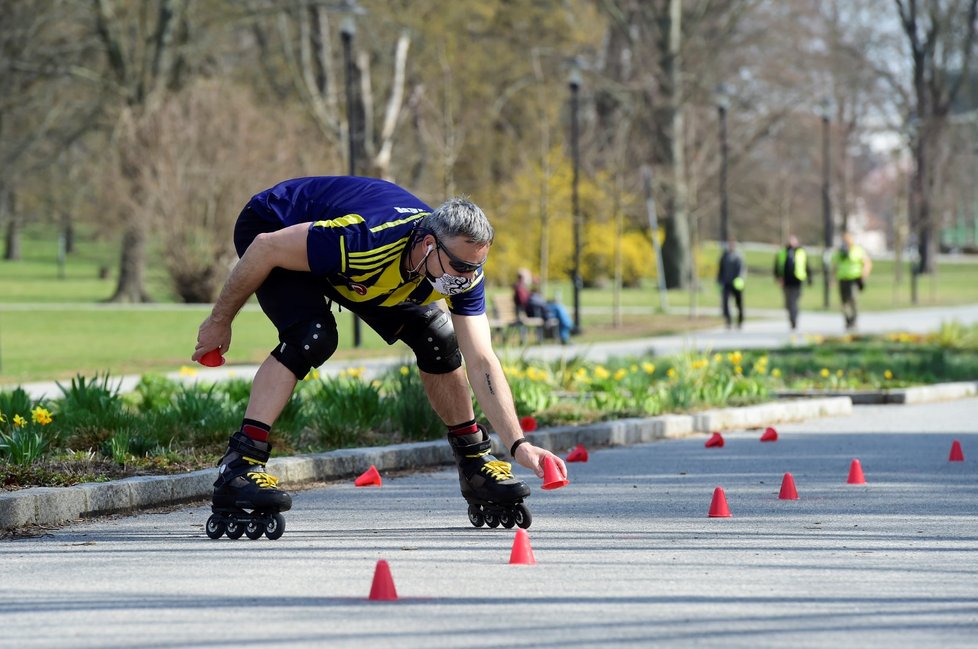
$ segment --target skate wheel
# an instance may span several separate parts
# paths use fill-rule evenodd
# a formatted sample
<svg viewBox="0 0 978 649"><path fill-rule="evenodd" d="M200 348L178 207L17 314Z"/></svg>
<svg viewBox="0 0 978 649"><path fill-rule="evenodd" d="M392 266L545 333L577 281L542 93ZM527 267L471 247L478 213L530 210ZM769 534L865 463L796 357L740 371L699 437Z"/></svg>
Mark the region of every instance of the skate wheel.
<svg viewBox="0 0 978 649"><path fill-rule="evenodd" d="M215 540L220 538L226 532L226 525L222 517L216 514L212 514L206 522L205 531L209 538Z"/></svg>
<svg viewBox="0 0 978 649"><path fill-rule="evenodd" d="M244 532L247 537L252 540L256 540L262 536L264 532L264 526L259 521L253 520L247 523Z"/></svg>
<svg viewBox="0 0 978 649"><path fill-rule="evenodd" d="M244 526L234 520L229 520L226 525L226 536L230 539L237 539L241 537L244 532Z"/></svg>
<svg viewBox="0 0 978 649"><path fill-rule="evenodd" d="M528 509L522 504L518 504L513 511L513 516L517 526L524 529L529 528L532 522L532 518Z"/></svg>
<svg viewBox="0 0 978 649"><path fill-rule="evenodd" d="M468 510L468 517L472 525L477 528L481 527L486 523L485 518L479 505L469 505Z"/></svg>
<svg viewBox="0 0 978 649"><path fill-rule="evenodd" d="M281 537L285 530L285 519L281 514L276 513L267 520L264 529L264 533L269 540L275 540Z"/></svg>
<svg viewBox="0 0 978 649"><path fill-rule="evenodd" d="M500 520L496 513L490 512L485 512L484 516L486 525L491 528L496 528L500 525Z"/></svg>
<svg viewBox="0 0 978 649"><path fill-rule="evenodd" d="M509 529L513 527L516 523L514 515L508 512L502 512L499 517L501 525L505 528Z"/></svg>

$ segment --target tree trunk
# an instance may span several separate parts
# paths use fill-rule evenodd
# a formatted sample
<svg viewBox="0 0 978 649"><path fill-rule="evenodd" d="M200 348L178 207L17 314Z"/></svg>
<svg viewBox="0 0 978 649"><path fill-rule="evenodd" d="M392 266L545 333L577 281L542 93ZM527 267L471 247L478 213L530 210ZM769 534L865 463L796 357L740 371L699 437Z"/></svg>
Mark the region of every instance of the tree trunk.
<svg viewBox="0 0 978 649"><path fill-rule="evenodd" d="M685 202L686 202L685 167L683 143L684 118L682 97L680 52L682 0L670 0L670 22L668 52L663 63L669 85L663 88L664 100L669 105L668 151L664 152L666 165L670 173L665 174L672 182L666 203L665 236L662 253L667 288L686 288L690 282L690 241Z"/></svg>
<svg viewBox="0 0 978 649"><path fill-rule="evenodd" d="M6 220L4 261L21 261L21 219L16 211L14 191L5 189L0 192L0 223Z"/></svg>
<svg viewBox="0 0 978 649"><path fill-rule="evenodd" d="M146 225L138 219L130 224L123 237L119 268L119 276L117 285L114 295L107 301L112 302L144 303L152 301L143 287L147 236Z"/></svg>

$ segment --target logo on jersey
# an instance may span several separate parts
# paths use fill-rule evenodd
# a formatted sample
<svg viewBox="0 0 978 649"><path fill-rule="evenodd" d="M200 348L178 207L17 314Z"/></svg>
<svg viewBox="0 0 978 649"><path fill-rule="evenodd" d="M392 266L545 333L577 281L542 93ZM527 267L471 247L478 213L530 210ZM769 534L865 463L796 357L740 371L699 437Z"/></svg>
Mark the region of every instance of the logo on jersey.
<svg viewBox="0 0 978 649"><path fill-rule="evenodd" d="M349 289L361 296L366 295L367 291L367 287L362 284L354 283L352 282L348 284Z"/></svg>

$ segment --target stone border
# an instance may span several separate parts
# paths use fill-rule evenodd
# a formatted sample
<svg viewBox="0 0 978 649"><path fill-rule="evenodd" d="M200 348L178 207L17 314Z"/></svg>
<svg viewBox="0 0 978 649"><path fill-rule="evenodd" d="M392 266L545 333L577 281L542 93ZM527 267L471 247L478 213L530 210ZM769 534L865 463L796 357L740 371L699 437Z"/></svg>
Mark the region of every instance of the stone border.
<svg viewBox="0 0 978 649"><path fill-rule="evenodd" d="M204 500L210 497L213 487L214 469L207 469L176 475L136 477L101 483L86 483L70 487L40 487L0 494L0 531L32 525L57 525L78 519ZM628 445L688 436L720 429L754 428L782 422L851 414L853 402L847 396L767 403L755 406L712 410L694 414L625 419L582 426L569 426L538 430L531 435L534 444L552 451L564 450L579 444L595 447ZM452 464L451 450L443 440L343 450L308 455L273 459L268 464L269 471L281 477L283 482L294 485L347 478L361 473L373 465L380 471L406 470Z"/></svg>
<svg viewBox="0 0 978 649"><path fill-rule="evenodd" d="M826 390L784 391L776 393L779 398L797 399L804 398L850 397L854 405L863 405L916 404L958 399L978 396L978 382L954 382L940 384L891 389L839 391Z"/></svg>

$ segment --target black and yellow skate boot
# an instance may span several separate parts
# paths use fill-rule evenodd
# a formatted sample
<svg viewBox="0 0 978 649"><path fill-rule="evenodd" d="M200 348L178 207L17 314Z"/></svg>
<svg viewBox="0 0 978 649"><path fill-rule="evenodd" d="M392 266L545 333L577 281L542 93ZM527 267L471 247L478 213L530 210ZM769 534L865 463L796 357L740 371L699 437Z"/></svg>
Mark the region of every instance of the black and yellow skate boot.
<svg viewBox="0 0 978 649"><path fill-rule="evenodd" d="M491 527L497 527L501 522L505 528L515 524L528 528L530 519L529 513L521 503L530 493L529 487L512 473L512 464L498 459L491 452L491 441L483 426L478 426L482 441L468 443L458 436L448 435L458 468L459 480L462 495L469 504L469 519L477 527L487 524Z"/></svg>
<svg viewBox="0 0 978 649"><path fill-rule="evenodd" d="M292 500L290 495L277 487L278 479L266 472L264 465L270 457L271 447L269 443L251 439L239 431L230 437L227 451L219 463L219 476L214 485L212 508L215 511L235 508L268 512L281 512L291 509Z"/></svg>

